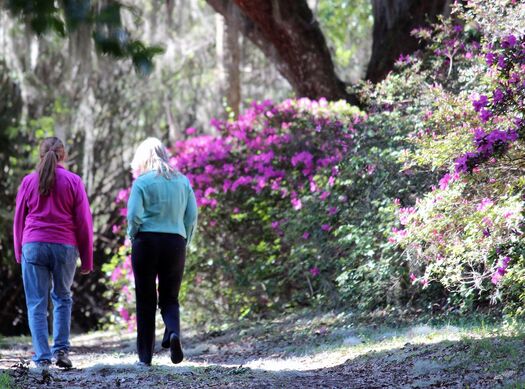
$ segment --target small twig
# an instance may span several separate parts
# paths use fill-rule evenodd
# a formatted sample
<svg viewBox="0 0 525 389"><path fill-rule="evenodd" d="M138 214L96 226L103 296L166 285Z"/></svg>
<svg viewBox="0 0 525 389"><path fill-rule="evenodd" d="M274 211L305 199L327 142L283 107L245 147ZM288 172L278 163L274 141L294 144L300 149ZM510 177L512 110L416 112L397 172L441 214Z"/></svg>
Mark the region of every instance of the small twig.
<svg viewBox="0 0 525 389"><path fill-rule="evenodd" d="M314 293L313 288L310 280L308 274L306 274L306 277L309 288L311 295L312 299L314 295Z"/></svg>

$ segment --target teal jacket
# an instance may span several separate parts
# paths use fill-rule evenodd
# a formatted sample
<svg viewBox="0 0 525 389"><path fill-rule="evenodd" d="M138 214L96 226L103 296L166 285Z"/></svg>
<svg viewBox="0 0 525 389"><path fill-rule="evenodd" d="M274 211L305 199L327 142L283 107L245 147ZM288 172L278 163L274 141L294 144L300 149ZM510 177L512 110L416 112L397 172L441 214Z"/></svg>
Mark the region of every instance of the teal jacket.
<svg viewBox="0 0 525 389"><path fill-rule="evenodd" d="M133 183L130 196L128 201L127 212L128 227L127 232L132 241L138 232L157 232L179 234L187 239L187 246L191 242L196 226L198 213L196 199L188 178L178 172L170 180L153 171L140 175Z"/></svg>

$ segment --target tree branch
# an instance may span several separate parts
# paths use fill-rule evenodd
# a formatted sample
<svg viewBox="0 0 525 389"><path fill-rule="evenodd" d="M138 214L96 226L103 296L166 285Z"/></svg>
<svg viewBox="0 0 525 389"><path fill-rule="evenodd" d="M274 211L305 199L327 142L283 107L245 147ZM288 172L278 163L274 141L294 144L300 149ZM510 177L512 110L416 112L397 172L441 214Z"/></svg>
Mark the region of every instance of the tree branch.
<svg viewBox="0 0 525 389"><path fill-rule="evenodd" d="M312 98L324 97L330 100L344 99L354 104L358 104L358 99L347 92L345 83L339 79L335 72L334 65L323 34L308 5L306 0L291 1L287 0L207 0L208 4L217 12L224 16L227 23L233 23L228 18L228 5L232 2L239 8L240 12L233 13L242 33L261 49L266 56L274 63L279 71L290 83L297 95Z"/></svg>

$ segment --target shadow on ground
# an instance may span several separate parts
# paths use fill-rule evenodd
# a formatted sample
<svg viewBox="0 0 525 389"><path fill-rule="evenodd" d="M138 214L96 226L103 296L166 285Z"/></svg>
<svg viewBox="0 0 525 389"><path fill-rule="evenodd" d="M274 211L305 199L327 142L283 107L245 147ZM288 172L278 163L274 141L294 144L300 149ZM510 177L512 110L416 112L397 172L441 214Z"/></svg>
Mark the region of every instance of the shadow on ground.
<svg viewBox="0 0 525 389"><path fill-rule="evenodd" d="M32 373L19 361L29 356L28 339L9 340L1 352L0 372L9 375L11 387L30 388L203 388L207 387L256 388L282 387L299 388L490 388L524 388L525 382L525 335L519 331L509 335L497 334L490 330L477 331L448 326L438 328L425 326L401 328L353 328L345 323L306 320L260 323L251 328L237 328L227 331L192 335L185 338L186 361L176 366L171 364L167 351L160 351L156 354L153 368L135 367L134 340L132 334L120 337L106 333L80 336L72 340L76 346L71 355L76 368L70 371L51 370L51 374L46 377Z"/></svg>

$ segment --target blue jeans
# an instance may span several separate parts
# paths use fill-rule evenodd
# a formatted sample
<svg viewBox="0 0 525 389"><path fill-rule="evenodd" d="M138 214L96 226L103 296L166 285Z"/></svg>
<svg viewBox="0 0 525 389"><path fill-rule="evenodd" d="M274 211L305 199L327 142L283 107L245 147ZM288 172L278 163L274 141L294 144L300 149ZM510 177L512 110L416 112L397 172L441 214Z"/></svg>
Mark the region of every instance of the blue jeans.
<svg viewBox="0 0 525 389"><path fill-rule="evenodd" d="M22 271L28 315L34 353L33 360L37 362L48 360L59 350L68 350L70 345L69 340L71 316L72 299L70 290L72 285L77 263L78 253L77 247L63 244L34 242L24 244L22 248ZM51 286L51 296L53 304L53 331L54 345L50 351L48 340L49 335L47 315L49 292Z"/></svg>

